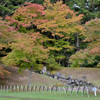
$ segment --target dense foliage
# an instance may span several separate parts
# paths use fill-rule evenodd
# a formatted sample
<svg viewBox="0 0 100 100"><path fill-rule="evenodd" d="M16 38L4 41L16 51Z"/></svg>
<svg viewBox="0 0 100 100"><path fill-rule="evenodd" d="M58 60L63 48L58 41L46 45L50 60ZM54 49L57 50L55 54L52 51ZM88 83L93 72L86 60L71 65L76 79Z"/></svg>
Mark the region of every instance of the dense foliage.
<svg viewBox="0 0 100 100"><path fill-rule="evenodd" d="M100 16L100 0L66 0L66 3L72 10L80 12L78 13L80 14L84 14L83 23L90 20L91 19L93 19Z"/></svg>
<svg viewBox="0 0 100 100"><path fill-rule="evenodd" d="M68 64L69 56L74 52L75 52L76 49L80 47L77 47L77 40L76 38L78 34L78 39L85 34L84 33L82 30L83 30L83 26L79 24L81 23L80 20L81 20L83 15L78 15L80 16L75 15L78 13L74 13L71 9L70 11L69 7L64 4L61 3L63 2L57 2L56 4L52 4L48 1L45 1L44 5L46 9L45 10L45 19L49 19L45 22L41 23L36 27L38 28L43 32L45 32L46 36L50 37L49 38L47 42L46 43L45 42L46 48L47 46L50 51L50 55L54 55L55 60L60 64L58 65L64 66L68 66Z"/></svg>
<svg viewBox="0 0 100 100"><path fill-rule="evenodd" d="M58 1L63 1L63 3L69 6L72 11L73 9L76 13L78 11L79 13L77 14L83 14L85 15L83 19L83 22L81 23L86 23L84 22L91 20L89 19L93 19L100 16L100 0L50 0L51 3L56 3ZM6 17L4 16L8 15L12 15L16 9L23 5L24 5L25 2L37 3L38 4L43 4L45 0L16 0L18 1L12 0L0 0L0 16Z"/></svg>
<svg viewBox="0 0 100 100"><path fill-rule="evenodd" d="M43 5L34 3L33 4L29 2L24 3L25 1L26 0L21 1L21 0L15 5L19 8L15 10L14 14L10 16L6 16L4 22L3 18L0 18L0 55L2 63L6 64L7 65L16 66L20 68L21 69L33 69L39 71L41 70L44 65L46 65L49 70L54 70L58 68L59 66L70 67L68 66L77 67L91 67L100 67L100 61L99 63L100 55L100 19L98 18L90 20L92 17L89 19L90 21L82 25L82 19L87 18L85 14L79 10L78 9L79 13L72 10L65 4L63 4L67 2L58 1L54 4L55 0L50 2L49 0L44 0L44 4ZM6 7L9 3L4 0L4 2L2 1L1 3L6 5ZM1 73L6 71L2 67L0 71ZM15 4L13 0L9 0L7 1L12 2ZM68 5L73 4L70 0ZM22 6L18 7L18 5L19 4ZM85 3L85 1L81 3L81 4ZM39 0L37 1L41 1L43 0ZM84 14L79 14L82 13Z"/></svg>
<svg viewBox="0 0 100 100"><path fill-rule="evenodd" d="M86 34L85 33L86 37L85 40L82 42L88 42L88 47L86 49L82 50L81 50L74 55L72 55L70 61L72 64L71 66L75 67L79 66L77 67L84 66L90 66L88 67L92 66L95 66L100 67L100 61L99 63L100 57L100 19L96 18L96 19L90 21L85 24Z"/></svg>
<svg viewBox="0 0 100 100"><path fill-rule="evenodd" d="M25 2L29 2L34 3L43 4L43 0L0 0L0 16L5 17L7 15L12 15L16 9L23 5Z"/></svg>
<svg viewBox="0 0 100 100"><path fill-rule="evenodd" d="M95 19L95 18L100 16L100 0L49 0L52 2L63 1L63 3L64 3L70 7L70 9L74 10L74 11L79 13L77 14L83 14L84 15L83 22L81 23L85 23L85 22L90 20L91 19Z"/></svg>

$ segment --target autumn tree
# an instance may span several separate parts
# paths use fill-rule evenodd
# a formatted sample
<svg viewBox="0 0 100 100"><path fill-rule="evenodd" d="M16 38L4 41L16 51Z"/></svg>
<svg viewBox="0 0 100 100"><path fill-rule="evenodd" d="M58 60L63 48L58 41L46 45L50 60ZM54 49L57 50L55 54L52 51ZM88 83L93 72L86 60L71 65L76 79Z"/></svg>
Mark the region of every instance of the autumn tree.
<svg viewBox="0 0 100 100"><path fill-rule="evenodd" d="M14 66L19 67L19 70L28 69L30 69L31 74L32 72L31 70L33 69L37 71L40 71L41 70L43 65L45 62L45 61L48 57L48 50L42 45L44 38L39 32L34 32L34 30L29 31L29 32L26 33L28 34L23 33L19 33L16 28L16 27L13 26L12 27L10 22L5 22L7 21L0 20L0 27L1 25L0 30L1 28L0 33L0 48L2 52L1 53L5 51L5 53L2 58L2 62L6 65ZM7 72L2 68L1 67L2 71L1 69L2 72L0 73ZM9 52L6 53L6 49L9 49ZM30 82L29 83L30 85Z"/></svg>
<svg viewBox="0 0 100 100"><path fill-rule="evenodd" d="M86 37L84 41L82 42L88 42L88 47L86 49L82 50L81 50L74 55L72 55L70 59L70 63L72 63L72 65L70 66L77 67L84 66L82 67L87 66L91 67L92 65L92 67L95 66L100 67L100 61L99 63L100 55L100 19L96 18L96 19L93 20L93 19L85 24L85 31L86 31L85 35Z"/></svg>
<svg viewBox="0 0 100 100"><path fill-rule="evenodd" d="M15 12L11 17L9 16L8 15L5 19L10 22L10 24L16 25L15 26L16 28L21 30L23 27L23 32L24 30L25 29L27 28L25 27L31 27L33 25L37 25L43 22L43 21L47 21L43 19L44 13L45 15L44 11L44 7L43 6L38 4L34 4L26 2L25 5L22 6L18 8Z"/></svg>
<svg viewBox="0 0 100 100"><path fill-rule="evenodd" d="M42 40L41 35L42 34L36 33L31 33L27 35L28 34L24 34L20 33L22 34L18 33L20 34L16 34L15 42L13 42L7 45L11 46L10 47L12 51L9 53L8 54L8 55L2 58L2 62L6 65L9 65L19 67L19 70L29 69L30 70L30 74L29 79L31 78L32 70L40 71L42 68L44 62L45 64L45 60L48 58L48 54L47 52L48 50L43 47L44 46L40 44L44 41L40 40L41 38ZM30 82L29 80L29 84L30 86Z"/></svg>
<svg viewBox="0 0 100 100"><path fill-rule="evenodd" d="M44 63L46 63L45 61L48 57L48 51L42 44L45 37L43 37L43 35L38 32L34 32L34 30L31 30L27 31L27 34L21 32L21 33L16 30L21 29L21 27L16 27L18 26L14 25L16 21L13 19L10 18L12 17L7 17L8 22L0 20L1 27L0 28L1 28L0 35L1 41L0 39L1 47L0 49L4 48L8 48L11 50L6 54L5 54L1 61L6 65L14 66L19 67L19 70L28 69L30 70L29 83L30 86L30 80L32 72L32 70L40 71L42 68ZM11 19L9 22L9 18ZM25 27L26 29L26 26Z"/></svg>
<svg viewBox="0 0 100 100"><path fill-rule="evenodd" d="M48 48L50 51L51 55L54 55L56 60L60 65L62 62L62 65L67 66L64 63L68 62L69 57L75 49L78 50L79 48L79 40L81 35L82 37L84 33L82 33L83 26L80 23L81 20L83 15L79 15L78 17L77 13L74 13L74 11L70 10L70 8L64 4L62 4L62 1L58 1L55 3L54 4L50 3L50 0L45 0L44 4L45 10L45 19L47 19L47 21L43 23L41 23L36 27L42 30L42 32L46 32L45 33L50 39L49 38L47 43L47 44L46 44ZM49 43L51 43L51 45L48 44Z"/></svg>
<svg viewBox="0 0 100 100"><path fill-rule="evenodd" d="M30 35L22 34L19 33L19 35L18 33L15 40L16 41L9 44L12 50L9 54L8 52L8 55L4 57L2 61L7 65L19 66L21 68L26 69L24 68L30 69L32 65L33 66L35 67L32 69L37 69L37 70L41 69L42 65L41 65L48 56L47 51L48 50L44 48L41 44L42 40L40 42L39 39L41 38L41 34L37 33L30 33ZM40 63L41 67L39 65ZM37 65L38 63L38 67Z"/></svg>
<svg viewBox="0 0 100 100"><path fill-rule="evenodd" d="M15 35L18 33L13 26L9 26L9 22L4 21L1 17L0 19L0 57L4 57L3 56L8 54L6 53L11 51L11 50L8 45L9 43L14 42Z"/></svg>
<svg viewBox="0 0 100 100"><path fill-rule="evenodd" d="M93 19L97 18L98 17L99 19L100 14L99 10L100 12L100 5L99 7L100 3L100 0L50 0L52 4L53 3L56 3L58 1L63 1L63 3L67 5L69 7L71 8L69 9L76 11L74 12L78 12L78 14L83 14L84 16L82 22L82 23L86 23L85 22L90 20Z"/></svg>
<svg viewBox="0 0 100 100"><path fill-rule="evenodd" d="M37 26L38 25L42 23L47 22L47 19L44 18L45 13L44 11L44 7L42 5L29 3L24 3L26 4L16 10L14 14L15 15L10 16L12 17L8 16L5 18L9 23L11 25L15 26L15 29L20 32L24 32L25 34L29 34L31 31L31 33L34 32L32 33L36 32L40 32L42 31L38 29ZM56 69L57 65L56 61L55 64L51 64L51 62L47 61L47 63L46 63L48 67L49 68L51 69L49 70ZM47 38L44 33L42 33L42 37L43 35L45 39L42 39L45 41L41 44L44 45L46 40L48 40L48 36ZM54 59L52 62L54 63Z"/></svg>
<svg viewBox="0 0 100 100"><path fill-rule="evenodd" d="M9 16L13 14L17 8L18 9L20 6L24 5L25 1L26 2L34 3L43 4L43 0L0 0L0 16L5 17L6 15L10 15Z"/></svg>
<svg viewBox="0 0 100 100"><path fill-rule="evenodd" d="M14 29L14 27L9 26L9 23L5 21L2 20L2 18L0 18L0 59L1 61L1 57L4 57L5 56L11 51L10 46L8 46L9 43L14 42L15 34L17 33ZM11 73L5 69L1 64L3 63L0 61L0 74L0 78L4 78L9 74Z"/></svg>

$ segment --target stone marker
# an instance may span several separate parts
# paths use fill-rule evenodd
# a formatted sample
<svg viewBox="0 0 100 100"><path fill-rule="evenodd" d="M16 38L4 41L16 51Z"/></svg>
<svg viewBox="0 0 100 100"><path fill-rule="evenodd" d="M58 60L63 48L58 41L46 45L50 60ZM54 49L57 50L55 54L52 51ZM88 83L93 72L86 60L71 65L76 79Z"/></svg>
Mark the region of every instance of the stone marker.
<svg viewBox="0 0 100 100"><path fill-rule="evenodd" d="M67 79L71 80L73 77L74 76L69 75Z"/></svg>
<svg viewBox="0 0 100 100"><path fill-rule="evenodd" d="M45 65L41 71L42 74L45 74L47 71L47 69Z"/></svg>
<svg viewBox="0 0 100 100"><path fill-rule="evenodd" d="M84 82L85 81L87 80L86 76L82 76L81 78Z"/></svg>
<svg viewBox="0 0 100 100"><path fill-rule="evenodd" d="M61 77L61 73L59 72L57 72L57 77Z"/></svg>
<svg viewBox="0 0 100 100"><path fill-rule="evenodd" d="M64 79L66 78L65 74L61 74L61 78L65 78Z"/></svg>
<svg viewBox="0 0 100 100"><path fill-rule="evenodd" d="M54 75L54 79L57 79L57 75Z"/></svg>

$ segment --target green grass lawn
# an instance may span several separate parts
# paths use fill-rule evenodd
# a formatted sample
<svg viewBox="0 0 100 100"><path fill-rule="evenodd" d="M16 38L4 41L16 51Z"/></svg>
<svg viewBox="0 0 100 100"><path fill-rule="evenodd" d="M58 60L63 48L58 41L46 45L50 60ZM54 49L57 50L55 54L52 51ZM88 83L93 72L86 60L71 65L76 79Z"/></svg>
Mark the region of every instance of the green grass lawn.
<svg viewBox="0 0 100 100"><path fill-rule="evenodd" d="M17 93L16 91L16 93L6 92L0 92L0 100L100 100L100 96L99 94L96 98L95 96L91 94L90 96L89 94L89 98L86 94L86 92L84 96L83 97L81 92L80 91L77 97L75 92L72 93L72 95L69 91L66 96L64 92L58 93L60 92L55 92L49 93L51 92L47 92L43 91L45 92L37 92L33 93L35 92L29 93L31 92L26 92L22 93L22 92Z"/></svg>

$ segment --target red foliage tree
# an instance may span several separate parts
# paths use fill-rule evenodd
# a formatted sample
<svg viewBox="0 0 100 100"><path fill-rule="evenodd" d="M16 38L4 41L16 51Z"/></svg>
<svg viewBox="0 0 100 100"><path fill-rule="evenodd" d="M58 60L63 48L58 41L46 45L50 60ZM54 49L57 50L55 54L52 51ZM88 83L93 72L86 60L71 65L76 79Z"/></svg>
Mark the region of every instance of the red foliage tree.
<svg viewBox="0 0 100 100"><path fill-rule="evenodd" d="M43 6L39 4L35 4L29 3L26 2L23 6L20 7L15 11L14 15L10 17L11 16L8 16L4 19L8 20L11 24L13 24L17 26L15 27L19 29L22 25L22 27L28 27L32 25L37 25L44 22L45 21L43 17L45 13L44 11L44 7Z"/></svg>

